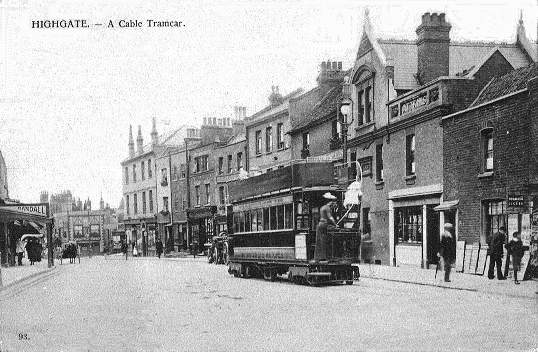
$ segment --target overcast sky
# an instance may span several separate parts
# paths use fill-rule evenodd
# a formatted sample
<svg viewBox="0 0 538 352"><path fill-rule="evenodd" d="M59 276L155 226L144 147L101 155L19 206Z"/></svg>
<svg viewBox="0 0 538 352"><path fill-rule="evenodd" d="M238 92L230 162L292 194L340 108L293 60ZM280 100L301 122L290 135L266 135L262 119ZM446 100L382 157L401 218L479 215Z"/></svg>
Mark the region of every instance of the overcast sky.
<svg viewBox="0 0 538 352"><path fill-rule="evenodd" d="M416 38L415 30L424 11L445 12L452 25L451 39L514 42L517 22L521 8L528 35L536 40L537 0L503 1L303 1L188 1L90 0L82 2L65 1L0 0L4 7L0 21L2 36L0 116L0 149L7 163L10 197L27 202L38 201L40 190L48 190L50 194L67 188L83 200L89 196L96 205L102 192L105 202L118 206L122 193L120 161L127 157L128 127L142 125L145 141L149 141L152 115L156 117L159 132L185 123L200 122L204 116L232 116L234 104L246 106L248 115L265 106L272 85L279 85L283 94L300 87L307 89L314 87L320 61L328 59L343 61L346 68L351 65L357 50L365 6L369 8L375 33L382 38ZM90 23L106 23L110 20L133 19L177 20L186 23L182 29L148 28L31 29L31 20L85 18Z"/></svg>

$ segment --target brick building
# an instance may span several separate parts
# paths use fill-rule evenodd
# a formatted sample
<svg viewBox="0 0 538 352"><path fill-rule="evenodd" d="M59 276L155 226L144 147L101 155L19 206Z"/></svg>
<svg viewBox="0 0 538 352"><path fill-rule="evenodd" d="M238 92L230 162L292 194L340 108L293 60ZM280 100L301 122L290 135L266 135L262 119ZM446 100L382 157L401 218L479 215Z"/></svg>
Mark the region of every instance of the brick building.
<svg viewBox="0 0 538 352"><path fill-rule="evenodd" d="M291 160L290 137L287 133L291 130L291 125L289 112L290 100L298 96L303 92L301 88L285 96L280 95L278 86L273 86L272 91L269 97L269 105L247 118L246 119L246 128L247 162L246 169L250 172L265 172L282 166Z"/></svg>
<svg viewBox="0 0 538 352"><path fill-rule="evenodd" d="M468 108L442 118L444 151L443 156L444 185L443 200L452 213L456 224L458 239L471 243L479 242L485 244L486 238L502 226L506 227L510 235L516 231L521 231L524 242L530 240L530 225L533 213L537 218L538 191L538 66L535 62L530 66L518 69L489 83L472 104Z"/></svg>
<svg viewBox="0 0 538 352"><path fill-rule="evenodd" d="M218 168L218 159L215 159L214 154L216 149L227 144L228 140L232 137L233 129L230 118L204 118L204 122L200 130L200 140L199 144L188 150L187 165L188 172L187 176L187 185L189 201L189 205L186 211L188 230L189 243L194 242L201 244L206 243L207 239L214 235L218 229L217 224L217 219L216 184L216 171ZM241 155L236 157L244 157Z"/></svg>
<svg viewBox="0 0 538 352"><path fill-rule="evenodd" d="M497 43L456 42L450 40L450 25L443 14L425 13L416 31L417 40L383 40L375 37L367 14L355 63L350 73L353 122L348 150L350 160L358 160L363 168L363 193L361 227L367 238L363 243L363 258L391 265L407 264L425 267L436 260L435 242L443 219L433 208L440 204L443 191L443 171L442 167L443 145L441 117L467 107L492 77L526 65L536 59L534 48L525 37L520 23L517 42L513 44Z"/></svg>
<svg viewBox="0 0 538 352"><path fill-rule="evenodd" d="M337 113L338 105L341 100L342 83L345 76L348 72L342 70L342 62L322 62L320 73L317 80L318 86L296 98L290 99L291 132L290 130L291 141L292 159L311 158L322 159L326 161L335 161L343 159L341 125L337 121Z"/></svg>

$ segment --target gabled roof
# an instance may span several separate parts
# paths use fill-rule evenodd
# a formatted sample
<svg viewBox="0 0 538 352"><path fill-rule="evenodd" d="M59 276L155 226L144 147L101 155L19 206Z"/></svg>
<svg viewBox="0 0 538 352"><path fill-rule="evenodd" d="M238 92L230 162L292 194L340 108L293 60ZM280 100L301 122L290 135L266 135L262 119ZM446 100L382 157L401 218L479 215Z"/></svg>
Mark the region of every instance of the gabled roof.
<svg viewBox="0 0 538 352"><path fill-rule="evenodd" d="M530 60L522 50L515 44L488 42L451 42L449 49L449 75L452 76L477 66L485 59L483 58L491 55L492 50L497 47L502 54L510 63L516 69L530 64ZM405 40L386 40L378 39L379 43L387 58L391 58L394 63L394 81L395 89L413 89L419 86L415 78L417 71L417 47L415 41Z"/></svg>
<svg viewBox="0 0 538 352"><path fill-rule="evenodd" d="M303 93L303 88L298 88L292 92L282 97L282 103L278 105L274 106L273 105L269 105L262 109L258 111L246 119L246 124L248 125L266 117L274 114L279 113L288 109L290 99L298 96Z"/></svg>
<svg viewBox="0 0 538 352"><path fill-rule="evenodd" d="M538 77L538 64L536 63L530 64L532 65L517 69L503 76L494 78L480 93L476 100L469 106L472 107L483 104L509 94L527 88L527 82L534 77Z"/></svg>

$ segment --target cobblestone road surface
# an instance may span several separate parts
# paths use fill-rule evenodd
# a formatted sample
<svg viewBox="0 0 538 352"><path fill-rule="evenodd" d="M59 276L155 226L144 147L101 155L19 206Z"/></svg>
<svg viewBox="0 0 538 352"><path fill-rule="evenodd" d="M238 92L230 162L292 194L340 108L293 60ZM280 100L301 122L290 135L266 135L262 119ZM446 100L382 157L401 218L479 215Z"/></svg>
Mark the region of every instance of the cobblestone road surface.
<svg viewBox="0 0 538 352"><path fill-rule="evenodd" d="M530 350L536 346L537 308L536 299L524 299L392 282L364 279L352 286L310 287L280 282L239 279L228 275L225 266L209 265L201 259L162 259L144 258L125 261L95 257L78 264L60 266L58 274L16 295L0 300L0 351L218 351L296 351L391 350L487 350L491 351Z"/></svg>

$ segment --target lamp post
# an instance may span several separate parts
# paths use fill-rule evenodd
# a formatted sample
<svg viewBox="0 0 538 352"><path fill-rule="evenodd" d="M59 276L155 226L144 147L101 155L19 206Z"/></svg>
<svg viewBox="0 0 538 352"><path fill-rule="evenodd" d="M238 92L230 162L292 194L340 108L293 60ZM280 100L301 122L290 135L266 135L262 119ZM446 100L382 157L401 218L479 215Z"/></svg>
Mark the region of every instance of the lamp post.
<svg viewBox="0 0 538 352"><path fill-rule="evenodd" d="M341 119L339 116L338 121L342 127L342 134L343 156L343 162L345 166L347 163L347 134L348 128L353 122L353 102L350 97L351 97L351 84L349 76L345 76L342 88L342 99L340 103L340 107L339 112L342 116Z"/></svg>

